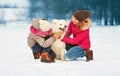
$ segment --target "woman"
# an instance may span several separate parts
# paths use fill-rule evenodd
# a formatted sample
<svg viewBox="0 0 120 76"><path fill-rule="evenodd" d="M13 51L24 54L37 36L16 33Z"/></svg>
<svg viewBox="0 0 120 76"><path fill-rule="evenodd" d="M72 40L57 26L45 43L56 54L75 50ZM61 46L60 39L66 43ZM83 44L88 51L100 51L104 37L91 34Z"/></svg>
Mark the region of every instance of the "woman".
<svg viewBox="0 0 120 76"><path fill-rule="evenodd" d="M92 22L91 21L89 18L90 14L90 12L86 10L78 10L74 13L73 14L71 18L71 20L68 26L68 29L63 39L61 40L66 43L66 48L68 52L65 54L65 58L68 60L74 60L80 57L82 57L86 56L87 60L86 61L94 60L93 59L93 53L91 49L90 51L90 44L89 29L90 27ZM71 35L73 35L72 39L71 36Z"/></svg>

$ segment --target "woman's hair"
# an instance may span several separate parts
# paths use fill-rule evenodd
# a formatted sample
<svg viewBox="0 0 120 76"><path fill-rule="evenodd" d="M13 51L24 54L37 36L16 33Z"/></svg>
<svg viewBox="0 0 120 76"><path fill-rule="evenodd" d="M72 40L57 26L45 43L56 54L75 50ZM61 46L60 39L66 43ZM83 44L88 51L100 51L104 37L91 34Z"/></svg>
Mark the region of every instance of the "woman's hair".
<svg viewBox="0 0 120 76"><path fill-rule="evenodd" d="M83 21L91 15L90 11L86 10L78 10L74 12L73 15L79 22L82 22Z"/></svg>

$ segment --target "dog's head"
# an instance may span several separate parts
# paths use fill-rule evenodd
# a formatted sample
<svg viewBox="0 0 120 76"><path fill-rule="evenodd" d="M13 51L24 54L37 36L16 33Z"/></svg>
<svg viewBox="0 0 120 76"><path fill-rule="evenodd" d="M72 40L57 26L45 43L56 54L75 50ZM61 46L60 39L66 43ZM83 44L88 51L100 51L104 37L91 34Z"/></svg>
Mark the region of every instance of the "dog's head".
<svg viewBox="0 0 120 76"><path fill-rule="evenodd" d="M52 23L53 23L53 30L54 34L55 32L64 31L66 30L67 24L65 20L60 20L54 19Z"/></svg>

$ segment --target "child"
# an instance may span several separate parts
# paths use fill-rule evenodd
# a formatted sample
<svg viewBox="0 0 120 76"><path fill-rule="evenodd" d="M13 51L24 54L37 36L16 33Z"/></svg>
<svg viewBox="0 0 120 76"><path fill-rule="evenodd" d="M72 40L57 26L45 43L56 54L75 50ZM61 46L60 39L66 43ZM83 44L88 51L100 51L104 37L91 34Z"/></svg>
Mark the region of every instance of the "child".
<svg viewBox="0 0 120 76"><path fill-rule="evenodd" d="M86 10L78 10L74 13L73 14L71 20L68 26L68 30L67 30L66 34L62 40L62 41L66 43L66 48L68 52L65 54L65 58L68 60L74 60L80 57L82 57L86 56L87 60L86 61L94 60L93 59L93 53L91 49L90 51L90 44L89 29L90 27L92 22L91 21L89 18L90 14L90 12ZM73 35L73 38L69 37L72 35Z"/></svg>
<svg viewBox="0 0 120 76"><path fill-rule="evenodd" d="M54 60L56 56L56 54L51 50L51 46L55 40L61 36L62 32L59 32L51 36L52 32L51 23L50 24L47 20L40 18L38 18L34 20L33 19L32 24L30 28L30 33L27 39L28 43L28 46L31 48L33 53L34 59L39 59L41 55L41 62L50 63L55 62Z"/></svg>

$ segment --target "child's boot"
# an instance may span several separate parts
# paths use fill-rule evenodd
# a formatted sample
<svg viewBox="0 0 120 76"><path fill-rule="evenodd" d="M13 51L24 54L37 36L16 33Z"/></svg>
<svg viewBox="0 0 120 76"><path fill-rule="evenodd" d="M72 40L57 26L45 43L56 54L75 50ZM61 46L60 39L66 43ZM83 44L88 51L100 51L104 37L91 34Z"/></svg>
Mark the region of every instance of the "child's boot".
<svg viewBox="0 0 120 76"><path fill-rule="evenodd" d="M34 59L39 59L40 57L40 52L33 52Z"/></svg>
<svg viewBox="0 0 120 76"><path fill-rule="evenodd" d="M50 63L55 62L54 59L52 59L48 52L43 52L41 55L41 62Z"/></svg>
<svg viewBox="0 0 120 76"><path fill-rule="evenodd" d="M87 50L85 55L86 57L86 62L91 61L89 60L93 60L93 51L91 50Z"/></svg>

